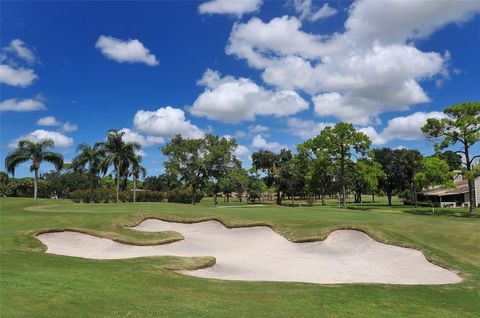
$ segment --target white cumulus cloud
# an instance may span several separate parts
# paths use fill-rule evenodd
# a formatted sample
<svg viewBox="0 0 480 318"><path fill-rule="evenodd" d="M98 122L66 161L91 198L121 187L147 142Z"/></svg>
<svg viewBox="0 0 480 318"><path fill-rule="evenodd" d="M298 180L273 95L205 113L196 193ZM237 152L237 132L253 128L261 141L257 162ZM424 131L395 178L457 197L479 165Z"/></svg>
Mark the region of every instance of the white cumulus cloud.
<svg viewBox="0 0 480 318"><path fill-rule="evenodd" d="M277 142L268 142L265 138L260 135L256 135L253 139L251 145L252 148L260 149L264 149L276 152L280 151L282 149L288 149L288 146Z"/></svg>
<svg viewBox="0 0 480 318"><path fill-rule="evenodd" d="M16 68L6 64L0 64L0 82L8 85L15 86L25 87L31 85L38 77L32 69L21 67Z"/></svg>
<svg viewBox="0 0 480 318"><path fill-rule="evenodd" d="M35 63L36 59L34 52L26 46L25 42L19 39L15 39L10 42L10 44L5 49L5 51L14 53L17 57L25 61L30 64L31 64Z"/></svg>
<svg viewBox="0 0 480 318"><path fill-rule="evenodd" d="M36 122L37 125L42 126L57 126L61 125L61 121L60 123L54 116L49 116L41 118Z"/></svg>
<svg viewBox="0 0 480 318"><path fill-rule="evenodd" d="M234 15L240 17L245 14L255 12L259 9L262 4L263 0L210 0L199 5L198 9L201 14L227 14Z"/></svg>
<svg viewBox="0 0 480 318"><path fill-rule="evenodd" d="M328 126L332 126L335 124L322 122L318 122L311 120L305 120L298 118L288 118L287 125L289 129L290 134L297 136L303 139L309 139L315 137L320 134L323 129Z"/></svg>
<svg viewBox="0 0 480 318"><path fill-rule="evenodd" d="M101 35L96 42L95 47L101 50L102 53L108 58L116 61L120 63L126 62L133 63L144 63L151 66L159 65L159 63L156 57L137 39L122 40L109 36Z"/></svg>
<svg viewBox="0 0 480 318"><path fill-rule="evenodd" d="M7 111L23 112L27 112L41 110L47 109L45 105L39 98L35 99L20 99L14 98L5 100L0 103L0 112Z"/></svg>
<svg viewBox="0 0 480 318"><path fill-rule="evenodd" d="M54 131L50 131L39 129L27 134L22 136L10 142L9 147L16 147L19 141L23 139L31 140L36 142L50 139L54 141L56 147L64 148L73 145L73 139L61 133Z"/></svg>
<svg viewBox="0 0 480 318"><path fill-rule="evenodd" d="M237 23L233 26L225 52L245 60L252 67L263 70L262 77L265 82L281 89L297 89L302 90L314 96L315 111L318 116L334 116L342 120L352 121L357 124L365 125L378 122L378 115L384 112L408 110L411 106L431 101L420 84L427 80L437 81L448 78L450 53L426 52L416 49L414 40L427 37L435 31L450 23L462 23L467 21L476 13L480 11L480 1L405 1L401 0L379 1L368 1L358 0L352 4L348 11L349 15L344 25L344 31L331 34L316 34L303 31L301 20L295 17L277 17L265 22L255 17L244 23ZM312 3L307 0L294 2L301 18L308 18L312 13ZM385 15L385 5L396 14L392 15Z"/></svg>
<svg viewBox="0 0 480 318"><path fill-rule="evenodd" d="M220 77L220 73L208 69L199 83L205 86L204 92L198 96L189 110L192 115L206 117L212 120L216 120L227 123L237 123L246 120L250 121L255 119L256 115L273 115L277 117L285 116L294 114L308 108L308 103L295 92L291 90L277 90L273 91L260 86L249 79L245 78L235 78L230 76Z"/></svg>
<svg viewBox="0 0 480 318"><path fill-rule="evenodd" d="M155 137L169 138L174 135L179 134L186 138L199 138L203 137L204 133L202 130L185 118L185 114L183 110L169 106L159 108L155 111L138 110L134 117L134 125L135 129L150 136Z"/></svg>
<svg viewBox="0 0 480 318"><path fill-rule="evenodd" d="M307 19L311 21L315 21L335 15L338 11L334 8L330 7L328 3L325 3L322 7L318 9L314 9L314 7L312 4L312 0L294 0L293 4L296 12L300 14L300 19Z"/></svg>
<svg viewBox="0 0 480 318"><path fill-rule="evenodd" d="M439 119L446 118L445 114L441 112L416 112L410 115L398 117L389 120L386 126L380 134L375 128L370 126L361 128L358 130L363 132L372 139L372 144L381 145L393 140L406 140L404 141L420 140L424 138L421 128L426 124L428 118L434 118Z"/></svg>

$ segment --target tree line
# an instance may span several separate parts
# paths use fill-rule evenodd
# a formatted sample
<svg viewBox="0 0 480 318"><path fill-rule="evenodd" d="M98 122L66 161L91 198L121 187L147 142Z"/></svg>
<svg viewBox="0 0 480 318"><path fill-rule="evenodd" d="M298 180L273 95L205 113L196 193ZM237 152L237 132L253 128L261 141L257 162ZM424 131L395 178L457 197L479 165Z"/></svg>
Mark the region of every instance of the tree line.
<svg viewBox="0 0 480 318"><path fill-rule="evenodd" d="M130 189L135 203L138 188L151 191L164 192L181 190L190 197L192 205L199 201L198 195L211 195L217 204L217 194L223 193L228 201L234 192L240 201L245 197L251 200L256 200L266 193L274 194L277 205L287 198L294 199L300 197L309 201L319 199L324 206L327 196L338 198L340 207L347 207L347 193L353 193L355 202L362 203L362 195L370 194L373 202L376 194L386 194L390 206L393 195L399 195L408 203L417 206L417 193L427 187L439 185L452 186L453 172L459 170L469 180L470 202L470 212L474 213L475 203L473 194L474 178L480 174L479 166L474 164L480 155L472 153L473 146L480 140L480 103L470 102L451 106L444 110L445 118L441 119L430 118L422 128L426 138L434 143L435 154L425 158L419 151L412 149L371 148L371 141L365 133L356 130L352 124L341 122L323 129L319 135L298 145L295 153L287 149L283 149L277 153L267 150L260 150L251 154L252 166L248 171L234 154L238 145L235 139L206 134L204 138L192 139L176 135L164 146L160 148L164 156L164 173L157 176L150 176L139 182L146 172L137 153L142 148L138 143L124 141L124 132L110 129L104 141L91 145L83 144L77 147L77 155L70 164L64 167L63 156L48 149L54 146L51 140L36 142L21 139L17 148L7 155L5 163L8 172L13 174L17 165L30 161L33 174L33 197L37 199L38 180L56 180L71 190L88 188L91 200L97 188L113 187L115 191L115 202L120 201L120 192ZM63 173L55 172L39 176L40 164L45 161L52 163L58 171L62 169ZM2 174L2 179L9 178Z"/></svg>

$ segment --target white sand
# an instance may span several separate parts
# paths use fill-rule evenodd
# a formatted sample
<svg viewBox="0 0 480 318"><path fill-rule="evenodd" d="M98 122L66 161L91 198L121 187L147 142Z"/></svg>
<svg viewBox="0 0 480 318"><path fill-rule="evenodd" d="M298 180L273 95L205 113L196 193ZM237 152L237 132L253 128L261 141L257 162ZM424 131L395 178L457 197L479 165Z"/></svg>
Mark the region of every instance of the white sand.
<svg viewBox="0 0 480 318"><path fill-rule="evenodd" d="M287 281L329 284L342 283L428 284L445 284L461 282L461 278L453 272L428 262L421 252L413 249L388 245L377 242L362 232L353 230L339 230L330 234L326 240L308 243L292 243L268 227L261 226L247 228L227 229L220 222L210 221L192 224L175 223L149 219L134 227L135 230L151 232L166 231L177 231L184 236L185 240L168 244L152 246L137 246L122 244L109 240L71 231L41 234L37 236L48 248L47 253L95 259L121 259L148 256L212 256L216 258L216 265L205 269L179 272L187 275L210 278L233 280L264 281Z"/></svg>

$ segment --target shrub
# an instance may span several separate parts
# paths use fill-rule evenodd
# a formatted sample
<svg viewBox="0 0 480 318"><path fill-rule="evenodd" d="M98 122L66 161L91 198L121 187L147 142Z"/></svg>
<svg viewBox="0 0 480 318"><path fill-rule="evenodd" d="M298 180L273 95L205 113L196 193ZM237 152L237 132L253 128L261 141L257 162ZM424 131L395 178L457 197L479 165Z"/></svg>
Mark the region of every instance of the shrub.
<svg viewBox="0 0 480 318"><path fill-rule="evenodd" d="M183 203L191 203L192 199L192 190L189 188L182 188L178 189L169 191L166 192L166 197L168 202ZM204 195L203 193L197 193L196 198L196 203L200 202Z"/></svg>

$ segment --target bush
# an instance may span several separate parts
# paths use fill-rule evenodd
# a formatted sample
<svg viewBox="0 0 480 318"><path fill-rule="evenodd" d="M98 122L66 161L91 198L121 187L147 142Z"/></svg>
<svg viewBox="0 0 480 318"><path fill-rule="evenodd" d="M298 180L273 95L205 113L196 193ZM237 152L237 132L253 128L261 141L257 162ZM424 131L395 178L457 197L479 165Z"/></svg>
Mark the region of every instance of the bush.
<svg viewBox="0 0 480 318"><path fill-rule="evenodd" d="M191 188L182 188L178 189L169 191L166 192L166 197L168 202L183 203L191 203L192 201L192 192ZM197 191L196 199L196 203L198 203L203 199L204 195L203 193L198 193Z"/></svg>
<svg viewBox="0 0 480 318"><path fill-rule="evenodd" d="M107 203L116 201L116 191L109 189L104 188L100 189L95 189L91 195L90 190L76 190L69 193L68 198L77 203L83 202L85 203L89 203L93 202L98 203ZM165 193L157 191L145 191L136 191L136 202L161 202L165 200ZM124 202L133 202L133 191L120 191L119 194L119 201Z"/></svg>

